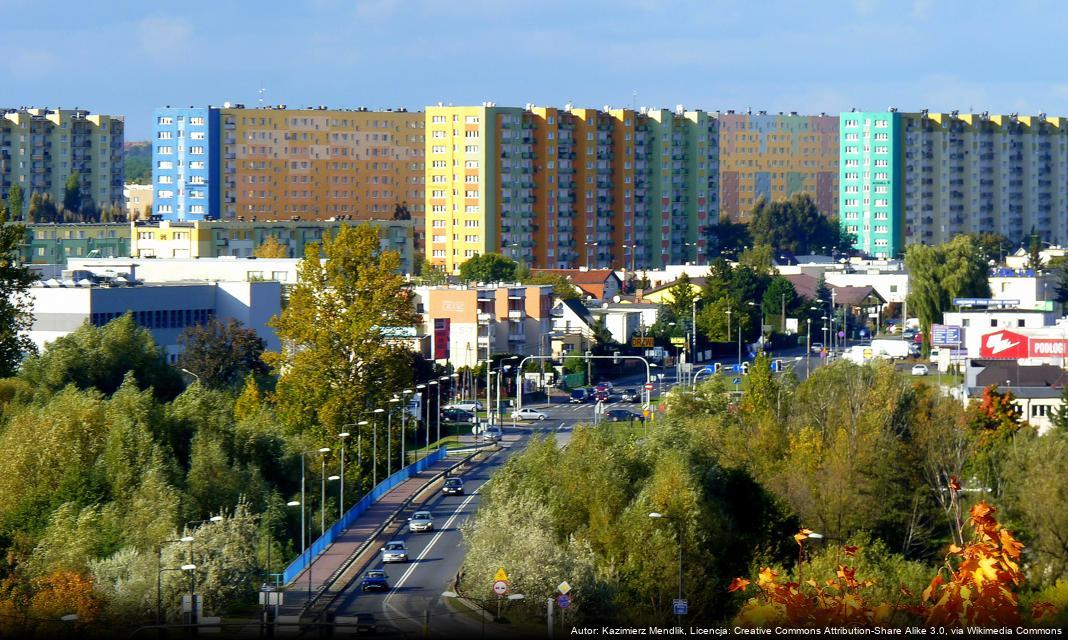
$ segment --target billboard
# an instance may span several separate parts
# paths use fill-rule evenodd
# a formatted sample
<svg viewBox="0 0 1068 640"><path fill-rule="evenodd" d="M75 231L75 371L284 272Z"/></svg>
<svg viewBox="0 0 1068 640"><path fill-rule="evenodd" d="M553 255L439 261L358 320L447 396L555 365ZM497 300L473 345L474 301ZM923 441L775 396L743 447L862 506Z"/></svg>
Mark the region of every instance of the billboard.
<svg viewBox="0 0 1068 640"><path fill-rule="evenodd" d="M1063 358L1068 357L1068 339L1047 337L1031 337L1008 330L1002 330L983 335L979 354L980 358L999 359L1045 358Z"/></svg>
<svg viewBox="0 0 1068 640"><path fill-rule="evenodd" d="M963 342L961 327L950 325L936 324L932 326L932 346L954 346L959 345Z"/></svg>
<svg viewBox="0 0 1068 640"><path fill-rule="evenodd" d="M448 318L434 318L433 360L449 360L450 325L452 321Z"/></svg>

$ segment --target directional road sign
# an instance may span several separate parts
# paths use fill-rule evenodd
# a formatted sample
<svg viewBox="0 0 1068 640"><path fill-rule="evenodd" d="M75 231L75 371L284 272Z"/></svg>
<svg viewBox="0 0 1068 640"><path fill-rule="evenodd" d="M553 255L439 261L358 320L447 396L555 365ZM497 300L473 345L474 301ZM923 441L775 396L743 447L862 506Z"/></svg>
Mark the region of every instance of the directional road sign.
<svg viewBox="0 0 1068 640"><path fill-rule="evenodd" d="M706 366L701 370L706 374L715 372L714 371L714 367L712 366Z"/></svg>
<svg viewBox="0 0 1068 640"><path fill-rule="evenodd" d="M565 609L569 607L571 599L569 595L562 594L557 597L557 604L561 609Z"/></svg>
<svg viewBox="0 0 1068 640"><path fill-rule="evenodd" d="M673 613L678 616L687 615L688 611L688 601L684 599L673 599Z"/></svg>
<svg viewBox="0 0 1068 640"><path fill-rule="evenodd" d="M493 591L496 595L500 596L504 596L508 591L508 583L502 580L494 581Z"/></svg>
<svg viewBox="0 0 1068 640"><path fill-rule="evenodd" d="M742 365L740 364L734 364L730 366L730 371L734 373L741 373L742 371Z"/></svg>
<svg viewBox="0 0 1068 640"><path fill-rule="evenodd" d="M732 384L739 385L741 382L741 378L735 378L732 380Z"/></svg>

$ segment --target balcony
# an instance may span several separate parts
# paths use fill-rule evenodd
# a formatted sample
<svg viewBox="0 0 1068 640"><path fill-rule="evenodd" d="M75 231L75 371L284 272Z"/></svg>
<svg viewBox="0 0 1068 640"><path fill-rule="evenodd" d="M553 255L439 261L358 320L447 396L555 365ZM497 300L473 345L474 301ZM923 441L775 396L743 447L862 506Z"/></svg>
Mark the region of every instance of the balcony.
<svg viewBox="0 0 1068 640"><path fill-rule="evenodd" d="M508 316L509 320L514 321L522 321L526 319L526 314L525 310L518 310L510 309L508 312Z"/></svg>
<svg viewBox="0 0 1068 640"><path fill-rule="evenodd" d="M493 319L492 314L483 312L479 312L477 315L477 320L478 324L483 325L488 325Z"/></svg>

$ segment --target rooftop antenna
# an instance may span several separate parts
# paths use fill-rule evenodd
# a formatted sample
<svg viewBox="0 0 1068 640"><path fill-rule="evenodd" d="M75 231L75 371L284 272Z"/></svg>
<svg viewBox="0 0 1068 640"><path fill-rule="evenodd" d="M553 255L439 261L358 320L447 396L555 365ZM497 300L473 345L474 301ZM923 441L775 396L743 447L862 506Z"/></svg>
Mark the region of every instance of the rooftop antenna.
<svg viewBox="0 0 1068 640"><path fill-rule="evenodd" d="M636 110L636 106L638 94L638 90L633 90L632 95L632 110Z"/></svg>
<svg viewBox="0 0 1068 640"><path fill-rule="evenodd" d="M263 85L262 80L258 92L259 97L258 102L260 108L263 108L264 104L264 97L267 89Z"/></svg>

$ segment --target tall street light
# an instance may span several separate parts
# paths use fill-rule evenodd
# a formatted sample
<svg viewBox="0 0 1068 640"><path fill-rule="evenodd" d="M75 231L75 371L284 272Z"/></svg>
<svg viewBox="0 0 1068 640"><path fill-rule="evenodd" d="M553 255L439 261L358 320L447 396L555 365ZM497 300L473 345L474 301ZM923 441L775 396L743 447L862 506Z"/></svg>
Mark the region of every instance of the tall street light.
<svg viewBox="0 0 1068 640"><path fill-rule="evenodd" d="M441 438L441 417L440 394L441 386L452 379L448 375L444 375L438 378L438 390L436 410L436 422L437 440L440 444Z"/></svg>
<svg viewBox="0 0 1068 640"><path fill-rule="evenodd" d="M170 571L189 571L192 579L192 573L197 569L195 564L189 563L176 568L158 568L157 583L157 624L162 624L162 589L161 585L162 579L162 573Z"/></svg>
<svg viewBox="0 0 1068 640"><path fill-rule="evenodd" d="M288 501L286 507L301 507L301 552L302 554L306 551L305 538L305 520L303 502L298 500ZM302 496L303 498L303 491Z"/></svg>
<svg viewBox="0 0 1068 640"><path fill-rule="evenodd" d="M682 583L683 579L682 550L682 536L680 527L676 527L676 533L678 548L678 600L682 600ZM654 519L670 519L669 517L657 512L652 512L647 515ZM677 615L677 624L681 627L681 615Z"/></svg>
<svg viewBox="0 0 1068 640"><path fill-rule="evenodd" d="M406 448L406 418L410 399L407 397L414 394L414 389L407 389L402 392L404 406L403 404L401 415L401 466L402 468L407 466Z"/></svg>
<svg viewBox="0 0 1068 640"><path fill-rule="evenodd" d="M391 465L392 461L392 434L391 421L393 410L393 404L401 402L401 398L394 396L388 400L389 406L387 413L387 477L392 476L392 469Z"/></svg>
<svg viewBox="0 0 1068 640"><path fill-rule="evenodd" d="M340 482L339 509L339 519L344 515L344 495L345 453L345 442L352 434L347 431L343 431L337 435L341 440ZM357 426L356 422L342 425L342 428L353 426Z"/></svg>
<svg viewBox="0 0 1068 640"><path fill-rule="evenodd" d="M321 500L320 504L321 520L320 536L325 533L325 485L326 481L325 464L326 455L332 450L327 447L321 447L318 451L321 455Z"/></svg>
<svg viewBox="0 0 1068 640"><path fill-rule="evenodd" d="M697 359L697 345L696 322L696 304L701 299L700 296L695 296L692 300L692 313L691 322L692 344L692 348L691 361L695 363Z"/></svg>
<svg viewBox="0 0 1068 640"><path fill-rule="evenodd" d="M164 569L162 566L162 551L163 545L174 543L193 543L194 537L186 535L178 539L162 541L157 547L157 566L158 570L157 583L157 604L156 625L162 625L162 599L161 576L164 571L171 570L181 570L179 569Z"/></svg>
<svg viewBox="0 0 1068 640"><path fill-rule="evenodd" d="M764 343L764 327L765 323L763 306L763 302L757 303L751 301L746 302L749 306L758 307L760 310L760 320L761 326L760 330L761 342L761 351L766 351Z"/></svg>
<svg viewBox="0 0 1068 640"><path fill-rule="evenodd" d="M415 388L420 391L421 399L420 398L421 417L427 424L429 420L429 414L428 416L429 408L427 386L426 384L418 384ZM415 426L415 446L418 446L418 423Z"/></svg>
<svg viewBox="0 0 1068 640"><path fill-rule="evenodd" d="M425 424L426 432L426 440L425 445L427 450L427 454L429 454L429 442L431 433L431 423L429 411L429 390L427 400L428 410L427 419ZM440 383L436 380L432 380L427 383L427 385L434 388L436 397L440 400ZM435 412L437 415L437 421L440 425L440 406L435 405Z"/></svg>
<svg viewBox="0 0 1068 640"><path fill-rule="evenodd" d="M372 417L373 445L373 454L372 458L373 474L373 487L377 487L377 473L378 469L377 462L377 422ZM379 414L384 412L385 410L381 408L376 408L370 413Z"/></svg>
<svg viewBox="0 0 1068 640"><path fill-rule="evenodd" d="M183 368L179 369L183 372L188 374L194 377L196 383L200 383L201 381L200 376L197 374L185 368Z"/></svg>
<svg viewBox="0 0 1068 640"><path fill-rule="evenodd" d="M586 248L586 270L589 271L590 267L590 260L591 248L600 246L598 242L591 243L587 243Z"/></svg>
<svg viewBox="0 0 1068 640"><path fill-rule="evenodd" d="M328 477L327 476L326 480L331 482L338 481L341 479L339 475L332 475ZM339 503L339 522L343 516L343 510ZM340 484L341 490L343 493L343 484L344 483Z"/></svg>
<svg viewBox="0 0 1068 640"><path fill-rule="evenodd" d="M205 524L221 522L224 518L220 515L216 515L206 519L188 521L185 526L186 530L190 530L194 527L198 527ZM191 564L195 563L193 543L192 537L189 537L189 563ZM193 596L195 591L195 577L191 574L191 596Z"/></svg>

